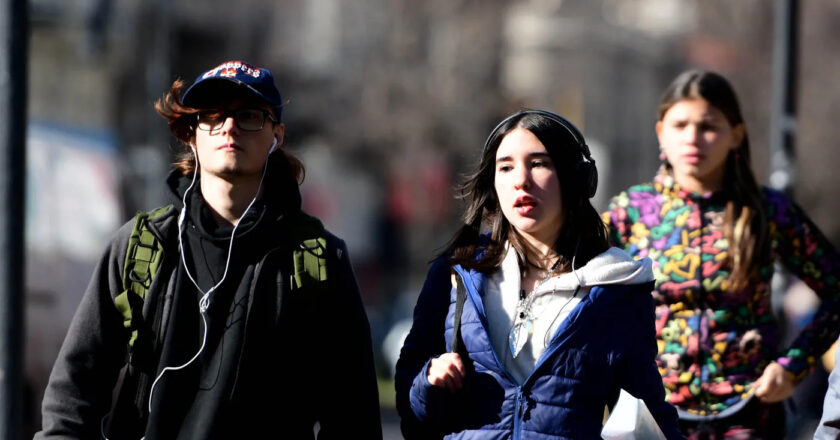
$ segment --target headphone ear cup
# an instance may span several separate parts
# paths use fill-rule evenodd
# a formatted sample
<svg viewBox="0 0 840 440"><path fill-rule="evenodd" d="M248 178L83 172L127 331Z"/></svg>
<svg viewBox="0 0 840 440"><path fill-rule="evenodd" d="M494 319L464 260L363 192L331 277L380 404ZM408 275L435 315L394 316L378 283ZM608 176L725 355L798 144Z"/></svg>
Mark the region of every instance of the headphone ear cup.
<svg viewBox="0 0 840 440"><path fill-rule="evenodd" d="M598 177L597 170L594 163L589 161L584 161L576 164L576 168L578 175L579 182L581 182L583 194L588 198L593 198L597 190Z"/></svg>

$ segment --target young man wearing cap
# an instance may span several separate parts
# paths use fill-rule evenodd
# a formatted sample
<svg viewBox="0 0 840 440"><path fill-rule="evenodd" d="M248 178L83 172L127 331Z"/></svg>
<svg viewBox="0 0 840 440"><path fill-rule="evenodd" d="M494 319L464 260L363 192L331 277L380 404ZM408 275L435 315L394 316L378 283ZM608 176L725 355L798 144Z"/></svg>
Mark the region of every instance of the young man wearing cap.
<svg viewBox="0 0 840 440"><path fill-rule="evenodd" d="M119 231L97 267L53 368L43 403L43 429L35 438L91 439L95 438L198 439L258 438L314 439L317 423L317 438L382 438L369 327L343 241L325 231L318 220L301 212L298 186L303 174L302 164L283 149L282 99L268 70L234 60L203 73L182 95L184 84L179 79L155 106L185 147L167 181L174 204L137 217Z"/></svg>

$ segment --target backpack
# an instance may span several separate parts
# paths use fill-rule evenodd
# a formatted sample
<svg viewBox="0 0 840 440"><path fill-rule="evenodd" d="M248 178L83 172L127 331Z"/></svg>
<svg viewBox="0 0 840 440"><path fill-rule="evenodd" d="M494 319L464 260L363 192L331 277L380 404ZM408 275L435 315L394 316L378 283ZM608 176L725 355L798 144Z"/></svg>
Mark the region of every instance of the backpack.
<svg viewBox="0 0 840 440"><path fill-rule="evenodd" d="M171 204L149 212L138 212L135 216L134 226L130 235L126 252L122 280L123 290L114 300L124 319L123 324L131 333L128 343L130 361L142 327L142 309L149 288L158 272L163 251L163 245L151 231L148 226L148 221L161 215L170 209ZM293 288L313 287L319 289L327 279L326 253L327 249L324 226L317 218L301 213L291 229L293 268Z"/></svg>
<svg viewBox="0 0 840 440"><path fill-rule="evenodd" d="M172 208L172 204L147 212L139 212L135 215L133 227L128 242L122 276L122 292L114 298L115 305L122 315L124 327L131 332L127 342L126 369L116 386L120 393L112 408L112 414L117 406L128 410L117 427L109 423L108 431L114 436L113 428L126 432L142 431L144 424L143 410L147 396L144 390L149 380L141 365L151 357L152 339L148 334L151 327L144 324L143 307L152 283L159 272L163 254L163 245L150 228L147 222L160 216ZM294 219L290 228L291 236L293 272L291 288L319 290L325 288L328 274L326 260L327 250L326 231L319 219L300 212ZM153 315L152 320L161 318Z"/></svg>

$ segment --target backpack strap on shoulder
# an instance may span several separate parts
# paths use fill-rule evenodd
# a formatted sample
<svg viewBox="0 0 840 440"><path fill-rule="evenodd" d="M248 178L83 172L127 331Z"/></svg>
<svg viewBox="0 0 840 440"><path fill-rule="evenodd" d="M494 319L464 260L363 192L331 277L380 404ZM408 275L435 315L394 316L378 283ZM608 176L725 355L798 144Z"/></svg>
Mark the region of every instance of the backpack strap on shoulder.
<svg viewBox="0 0 840 440"><path fill-rule="evenodd" d="M295 222L291 229L291 240L293 248L293 272L294 288L299 289L306 286L315 286L322 285L327 279L328 274L326 261L327 247L326 232L322 224L317 218L301 213L299 220Z"/></svg>
<svg viewBox="0 0 840 440"><path fill-rule="evenodd" d="M122 277L123 290L115 299L116 306L124 318L123 326L132 331L128 343L130 357L140 332L143 317L142 312L147 293L155 276L158 272L163 252L163 246L157 238L148 227L148 220L159 216L168 210L171 206L166 206L150 212L140 212L136 214L133 228L128 243Z"/></svg>
<svg viewBox="0 0 840 440"><path fill-rule="evenodd" d="M451 281L456 290L456 305L453 318L453 329L451 343L451 353L458 353L462 349L461 328L461 318L466 298L466 289L458 274L453 269L451 277Z"/></svg>

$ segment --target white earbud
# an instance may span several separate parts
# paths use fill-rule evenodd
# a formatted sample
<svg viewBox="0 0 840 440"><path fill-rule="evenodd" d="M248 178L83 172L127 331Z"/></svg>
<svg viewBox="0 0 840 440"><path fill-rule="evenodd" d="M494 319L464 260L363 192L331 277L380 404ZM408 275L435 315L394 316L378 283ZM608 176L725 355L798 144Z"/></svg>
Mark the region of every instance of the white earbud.
<svg viewBox="0 0 840 440"><path fill-rule="evenodd" d="M278 144L278 141L276 137L273 139L273 143L268 152L269 155L275 150Z"/></svg>

